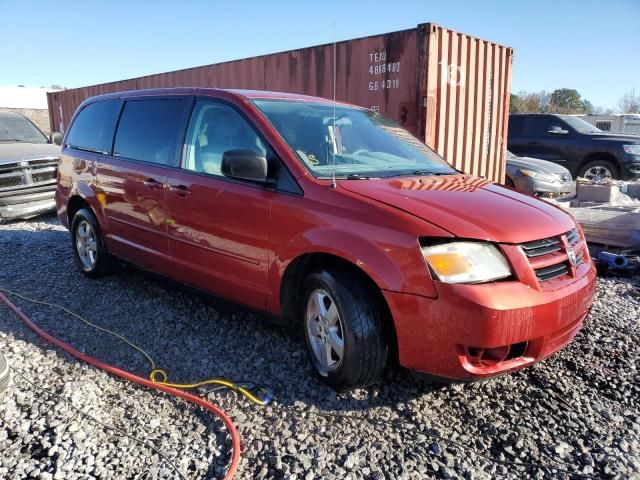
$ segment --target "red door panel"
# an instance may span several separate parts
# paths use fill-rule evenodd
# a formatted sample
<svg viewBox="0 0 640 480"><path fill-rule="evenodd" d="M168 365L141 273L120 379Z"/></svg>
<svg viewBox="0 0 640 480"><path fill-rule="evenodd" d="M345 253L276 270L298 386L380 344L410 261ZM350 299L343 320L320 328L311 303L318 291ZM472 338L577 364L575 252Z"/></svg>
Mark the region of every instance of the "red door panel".
<svg viewBox="0 0 640 480"><path fill-rule="evenodd" d="M169 189L166 195L168 234L172 265L172 275L187 283L258 309L265 309L267 291L267 273L269 258L269 230L272 198L273 192L260 188L216 178L211 176L183 171L171 171L168 176Z"/></svg>
<svg viewBox="0 0 640 480"><path fill-rule="evenodd" d="M135 263L165 274L169 273L169 249L167 236L165 203L166 168L159 166L135 162L109 157L108 161L99 161L97 176L98 197L103 205L103 210L109 225L108 233L106 237L107 248L115 254Z"/></svg>

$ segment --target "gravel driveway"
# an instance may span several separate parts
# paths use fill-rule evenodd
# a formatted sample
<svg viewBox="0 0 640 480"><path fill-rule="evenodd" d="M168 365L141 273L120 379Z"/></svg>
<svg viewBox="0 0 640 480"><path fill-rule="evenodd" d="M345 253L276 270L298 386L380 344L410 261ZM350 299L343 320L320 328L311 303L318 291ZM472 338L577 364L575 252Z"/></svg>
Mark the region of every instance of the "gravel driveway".
<svg viewBox="0 0 640 480"><path fill-rule="evenodd" d="M178 288L128 267L107 278L93 281L83 277L73 265L68 234L53 215L30 221L0 224L0 286L42 300L61 304L102 326L117 331L147 349L170 374L172 380L183 381L219 376L271 385L278 400L262 408L227 390L212 391L207 396L234 418L244 445L238 478L313 479L528 478L640 478L640 279L599 279L597 299L586 326L569 347L535 367L483 383L437 387L419 383L404 371L391 370L382 386L339 396L313 379L302 341L269 324L264 318ZM0 407L0 478L78 479L83 478L221 478L230 457L230 441L218 420L181 401L114 378L67 356L32 334L4 305L0 305L0 349L15 369L7 397ZM55 309L12 298L37 324L84 352L143 376L149 374L145 358L113 338L97 332Z"/></svg>

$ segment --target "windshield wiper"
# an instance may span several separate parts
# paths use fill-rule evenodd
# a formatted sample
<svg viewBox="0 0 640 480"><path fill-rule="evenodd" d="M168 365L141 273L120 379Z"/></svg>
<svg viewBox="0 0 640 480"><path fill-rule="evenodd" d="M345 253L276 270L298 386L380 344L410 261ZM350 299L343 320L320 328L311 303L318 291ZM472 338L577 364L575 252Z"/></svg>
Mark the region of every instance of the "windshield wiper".
<svg viewBox="0 0 640 480"><path fill-rule="evenodd" d="M446 175L455 174L456 172L455 171L451 172L441 172L426 170L416 170L416 171L404 173L400 173L392 175L389 175L389 177L406 176L424 176L431 175L435 176L442 175Z"/></svg>

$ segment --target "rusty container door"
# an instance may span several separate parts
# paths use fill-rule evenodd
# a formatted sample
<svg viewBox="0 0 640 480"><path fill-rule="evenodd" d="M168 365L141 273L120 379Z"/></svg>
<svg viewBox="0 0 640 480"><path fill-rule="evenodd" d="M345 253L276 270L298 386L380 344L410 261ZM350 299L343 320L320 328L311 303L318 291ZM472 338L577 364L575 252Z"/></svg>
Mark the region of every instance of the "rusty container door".
<svg viewBox="0 0 640 480"><path fill-rule="evenodd" d="M506 143L508 122L513 49L431 24L427 24L419 27L419 31L424 32L420 56L426 59L420 81L424 112L420 123L424 131L424 141L458 169L500 183L504 182Z"/></svg>

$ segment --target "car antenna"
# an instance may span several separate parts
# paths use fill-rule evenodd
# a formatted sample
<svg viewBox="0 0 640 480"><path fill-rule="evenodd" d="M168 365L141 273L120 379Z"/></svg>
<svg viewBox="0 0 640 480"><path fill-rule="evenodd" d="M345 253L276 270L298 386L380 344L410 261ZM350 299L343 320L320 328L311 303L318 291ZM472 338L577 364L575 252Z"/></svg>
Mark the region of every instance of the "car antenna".
<svg viewBox="0 0 640 480"><path fill-rule="evenodd" d="M336 116L336 51L335 22L333 24L333 90L332 94L333 98L333 108L332 131L333 140L332 143L332 159L333 163L332 168L332 179L331 188L337 188L336 179L336 157L335 159L336 151L336 132L335 128Z"/></svg>

